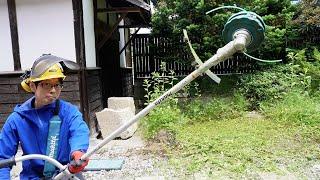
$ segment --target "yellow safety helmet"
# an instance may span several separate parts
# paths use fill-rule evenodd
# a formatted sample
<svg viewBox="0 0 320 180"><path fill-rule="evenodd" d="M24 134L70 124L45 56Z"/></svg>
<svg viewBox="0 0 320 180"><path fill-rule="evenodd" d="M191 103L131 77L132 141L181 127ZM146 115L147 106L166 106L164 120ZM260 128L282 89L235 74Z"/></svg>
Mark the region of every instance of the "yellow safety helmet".
<svg viewBox="0 0 320 180"><path fill-rule="evenodd" d="M74 70L79 69L79 66L75 63L71 61L55 56L48 54L44 55L43 55L35 61L31 69L32 70L26 71L27 72L23 75L22 76L23 80L21 83L22 88L26 91L28 92L32 92L30 85L29 87L30 82L35 82L45 80L47 79L60 78L64 80L66 76L63 73L63 71L62 64L69 68Z"/></svg>

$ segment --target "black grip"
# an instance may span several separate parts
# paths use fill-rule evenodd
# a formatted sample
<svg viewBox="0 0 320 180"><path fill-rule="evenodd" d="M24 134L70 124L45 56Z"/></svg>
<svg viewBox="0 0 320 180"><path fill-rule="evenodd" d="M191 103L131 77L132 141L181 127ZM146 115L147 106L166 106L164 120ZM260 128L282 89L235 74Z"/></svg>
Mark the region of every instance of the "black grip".
<svg viewBox="0 0 320 180"><path fill-rule="evenodd" d="M72 160L70 163L71 166L79 167L83 166L81 165L86 161L84 160Z"/></svg>
<svg viewBox="0 0 320 180"><path fill-rule="evenodd" d="M16 162L14 157L13 157L9 159L6 159L0 160L0 168L9 167L14 166L12 165L16 165Z"/></svg>

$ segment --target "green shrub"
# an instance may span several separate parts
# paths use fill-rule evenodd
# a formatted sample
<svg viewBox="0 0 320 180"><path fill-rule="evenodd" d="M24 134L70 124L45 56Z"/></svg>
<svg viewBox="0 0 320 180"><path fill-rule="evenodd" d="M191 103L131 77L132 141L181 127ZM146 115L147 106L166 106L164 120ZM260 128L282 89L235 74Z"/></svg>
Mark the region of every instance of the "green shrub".
<svg viewBox="0 0 320 180"><path fill-rule="evenodd" d="M320 89L320 54L317 48L315 47L309 47L311 48L307 48L300 50L298 50L288 49L288 56L287 54L288 59L293 65L293 72L301 77L300 79L304 82L306 83L305 90L309 92L310 93L318 93Z"/></svg>
<svg viewBox="0 0 320 180"><path fill-rule="evenodd" d="M178 98L176 95L172 95L159 105L149 113L147 117L142 120L141 124L144 129L144 133L147 138L153 138L159 131L163 129L167 130L172 131L173 125L184 119L182 115L178 106ZM166 63L161 63L161 72L153 72L151 78L145 80L143 85L146 93L145 95L146 101L145 106L153 102L176 84L177 79L174 76L174 72L170 70L169 76L165 76ZM178 92L182 93L184 97L191 97L200 96L200 92L198 88L199 85L196 83L192 83L187 85Z"/></svg>
<svg viewBox="0 0 320 180"><path fill-rule="evenodd" d="M247 98L250 104L250 109L259 109L261 102L273 100L274 101L281 100L288 92L297 91L303 93L315 94L319 94L320 86L320 63L319 58L320 54L317 48L312 48L310 57L307 57L306 53L306 49L299 50L287 49L288 53L287 57L289 64L280 64L269 67L262 71L257 72L252 74L243 75L240 79L238 84L240 92Z"/></svg>
<svg viewBox="0 0 320 180"><path fill-rule="evenodd" d="M243 75L240 80L238 84L240 93L244 95L248 101L250 109L259 109L261 101L272 100L276 100L281 99L292 87L300 85L297 82L297 76L293 73L292 73L290 69L291 65L278 65L278 66L254 73L254 74Z"/></svg>

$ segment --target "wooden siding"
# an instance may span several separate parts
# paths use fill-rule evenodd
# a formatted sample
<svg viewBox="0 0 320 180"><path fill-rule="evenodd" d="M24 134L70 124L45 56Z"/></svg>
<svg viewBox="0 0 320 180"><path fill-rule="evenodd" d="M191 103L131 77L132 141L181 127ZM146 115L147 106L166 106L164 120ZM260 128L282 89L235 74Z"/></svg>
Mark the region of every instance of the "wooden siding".
<svg viewBox="0 0 320 180"><path fill-rule="evenodd" d="M95 113L100 111L103 110L103 103L102 98L103 100L102 93L102 89L100 75L101 77L101 70L89 70L91 71L87 71L87 78L88 92L89 112L89 116L90 120L88 125L93 133L95 133L98 129L97 125L98 126L96 117Z"/></svg>
<svg viewBox="0 0 320 180"><path fill-rule="evenodd" d="M0 74L0 127L1 129L3 125L9 115L13 110L16 105L17 104L21 103L28 99L32 96L31 94L27 93L21 88L20 84L21 80L20 78L21 74L12 74L14 75L1 76Z"/></svg>
<svg viewBox="0 0 320 180"><path fill-rule="evenodd" d="M133 83L133 78L132 69L130 68L121 68L121 73L122 89L122 96L127 97L132 97L134 96Z"/></svg>

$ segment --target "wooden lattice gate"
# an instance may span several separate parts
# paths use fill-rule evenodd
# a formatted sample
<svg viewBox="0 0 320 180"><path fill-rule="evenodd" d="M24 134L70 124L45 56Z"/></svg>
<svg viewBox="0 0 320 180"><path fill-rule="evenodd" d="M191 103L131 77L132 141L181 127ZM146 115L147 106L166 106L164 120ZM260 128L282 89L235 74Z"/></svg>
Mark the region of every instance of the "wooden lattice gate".
<svg viewBox="0 0 320 180"><path fill-rule="evenodd" d="M193 60L185 43L182 38L177 41L173 41L168 38L162 37L153 37L148 34L137 34L132 42L133 57L134 67L134 75L135 79L140 78L149 78L152 72L159 71L162 62L166 62L166 71L173 70L177 76L186 76L194 70L193 66L180 63L183 62L187 62ZM240 74L244 73L251 72L257 68L256 62L245 56L239 54L225 61L220 63L216 66L211 68L214 73L219 75L226 74Z"/></svg>

